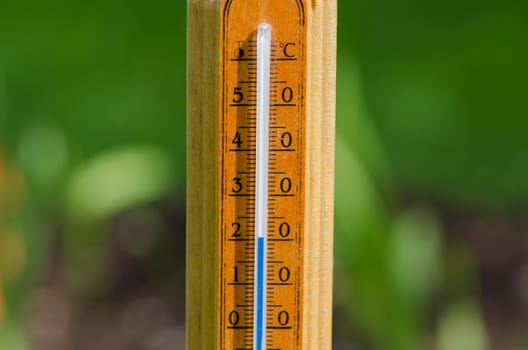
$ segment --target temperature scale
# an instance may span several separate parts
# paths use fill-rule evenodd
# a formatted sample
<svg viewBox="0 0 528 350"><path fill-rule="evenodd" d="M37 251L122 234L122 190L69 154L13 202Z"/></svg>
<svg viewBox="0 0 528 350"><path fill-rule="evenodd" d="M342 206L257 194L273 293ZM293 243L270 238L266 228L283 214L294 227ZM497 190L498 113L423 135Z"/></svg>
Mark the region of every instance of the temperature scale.
<svg viewBox="0 0 528 350"><path fill-rule="evenodd" d="M334 116L335 100L335 31L336 1L303 0L190 0L188 10L188 147L187 349L255 350L330 349L331 327Z"/></svg>

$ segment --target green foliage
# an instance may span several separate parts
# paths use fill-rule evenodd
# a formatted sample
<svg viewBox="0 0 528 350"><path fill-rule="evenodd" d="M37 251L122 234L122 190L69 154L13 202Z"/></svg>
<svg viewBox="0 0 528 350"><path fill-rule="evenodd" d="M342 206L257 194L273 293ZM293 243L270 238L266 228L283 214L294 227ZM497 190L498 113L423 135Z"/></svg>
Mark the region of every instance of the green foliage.
<svg viewBox="0 0 528 350"><path fill-rule="evenodd" d="M17 350L25 350L30 349L25 338L24 331L20 325L10 324L0 329L0 348L4 349Z"/></svg>
<svg viewBox="0 0 528 350"><path fill-rule="evenodd" d="M393 170L392 177L399 188L415 191L446 200L484 208L501 208L526 205L528 194L528 140L524 132L528 130L526 89L528 46L520 44L528 31L525 2L485 1L476 5L450 0L441 2L423 3L412 1L400 1L391 3L346 1L340 2L340 20L341 66L347 66L346 54L352 51L357 54L365 89L364 96L389 156Z"/></svg>

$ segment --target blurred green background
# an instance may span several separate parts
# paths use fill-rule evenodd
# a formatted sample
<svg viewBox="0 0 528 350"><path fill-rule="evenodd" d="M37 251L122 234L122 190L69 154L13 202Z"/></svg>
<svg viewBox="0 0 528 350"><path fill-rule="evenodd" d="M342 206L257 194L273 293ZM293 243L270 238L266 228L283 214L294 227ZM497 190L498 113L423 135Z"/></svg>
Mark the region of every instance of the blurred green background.
<svg viewBox="0 0 528 350"><path fill-rule="evenodd" d="M500 1L463 2L451 0L424 2L406 0L394 1L339 1L339 40L336 173L335 350L377 350L519 350L528 348L528 161L528 64L528 6L526 2ZM114 349L182 349L184 339L185 155L185 1L158 0L70 1L2 0L0 7L0 349Z"/></svg>

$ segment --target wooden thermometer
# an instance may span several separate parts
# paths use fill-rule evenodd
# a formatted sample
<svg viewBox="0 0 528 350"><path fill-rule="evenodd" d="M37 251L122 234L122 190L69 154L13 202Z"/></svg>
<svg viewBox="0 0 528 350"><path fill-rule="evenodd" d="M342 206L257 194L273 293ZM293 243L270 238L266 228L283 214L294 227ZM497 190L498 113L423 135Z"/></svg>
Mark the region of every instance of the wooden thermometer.
<svg viewBox="0 0 528 350"><path fill-rule="evenodd" d="M200 349L251 350L330 349L331 340L334 152L336 10L336 0L188 0L188 171L187 346L189 350Z"/></svg>

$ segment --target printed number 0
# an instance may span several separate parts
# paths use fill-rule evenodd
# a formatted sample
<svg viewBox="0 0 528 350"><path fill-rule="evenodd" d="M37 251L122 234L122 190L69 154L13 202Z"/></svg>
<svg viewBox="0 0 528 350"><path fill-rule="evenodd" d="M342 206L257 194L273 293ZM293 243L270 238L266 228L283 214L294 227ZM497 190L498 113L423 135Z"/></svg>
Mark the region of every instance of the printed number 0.
<svg viewBox="0 0 528 350"><path fill-rule="evenodd" d="M235 310L233 310L229 315L229 323L233 326L235 326L239 323L240 317L239 313Z"/></svg>
<svg viewBox="0 0 528 350"><path fill-rule="evenodd" d="M282 91L281 95L283 102L288 103L290 103L293 99L293 91L291 87L285 87Z"/></svg>

